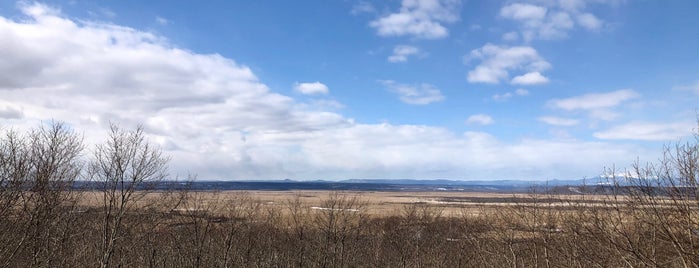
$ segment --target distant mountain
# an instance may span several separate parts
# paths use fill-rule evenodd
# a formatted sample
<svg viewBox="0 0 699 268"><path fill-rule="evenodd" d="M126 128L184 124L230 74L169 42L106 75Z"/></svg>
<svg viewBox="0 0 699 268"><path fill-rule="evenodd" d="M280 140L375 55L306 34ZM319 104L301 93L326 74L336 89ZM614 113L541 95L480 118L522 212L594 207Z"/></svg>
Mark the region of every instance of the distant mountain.
<svg viewBox="0 0 699 268"><path fill-rule="evenodd" d="M522 180L472 180L466 181L460 180L438 179L431 180L429 179L351 179L349 180L345 180L339 181L345 183L371 183L390 184L413 185L439 185L462 186L521 186L540 186L581 185L584 183L584 179L568 180L559 180L557 179L544 181Z"/></svg>

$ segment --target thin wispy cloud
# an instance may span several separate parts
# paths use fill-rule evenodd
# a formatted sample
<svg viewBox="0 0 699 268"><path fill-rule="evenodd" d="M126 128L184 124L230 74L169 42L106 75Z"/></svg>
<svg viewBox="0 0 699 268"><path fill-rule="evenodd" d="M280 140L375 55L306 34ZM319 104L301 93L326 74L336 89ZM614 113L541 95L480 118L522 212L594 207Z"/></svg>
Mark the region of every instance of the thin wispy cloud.
<svg viewBox="0 0 699 268"><path fill-rule="evenodd" d="M495 121L494 121L492 117L486 114L477 114L469 116L466 120L466 124L473 125L489 125L494 124Z"/></svg>
<svg viewBox="0 0 699 268"><path fill-rule="evenodd" d="M519 88L512 92L508 92L501 94L496 94L492 96L492 99L496 101L505 101L515 96L524 96L529 95L529 91L525 89Z"/></svg>
<svg viewBox="0 0 699 268"><path fill-rule="evenodd" d="M375 13L376 11L376 7L375 9L374 5L369 2L364 1L360 1L352 7L351 12L351 14L356 15L362 14L365 13Z"/></svg>
<svg viewBox="0 0 699 268"><path fill-rule="evenodd" d="M620 114L614 110L621 105L630 101L631 100L639 98L640 96L637 92L631 89L623 89L604 93L590 93L578 96L560 99L552 99L547 102L547 106L554 109L572 112L579 111L586 113L590 118L598 120L611 121L619 118Z"/></svg>
<svg viewBox="0 0 699 268"><path fill-rule="evenodd" d="M444 100L445 98L439 89L432 85L424 83L420 84L403 84L390 80L379 81L392 92L398 95L401 101L408 104L419 105L424 105Z"/></svg>
<svg viewBox="0 0 699 268"><path fill-rule="evenodd" d="M682 85L673 87L674 90L685 91L693 92L694 94L699 95L699 81L696 82L692 84Z"/></svg>
<svg viewBox="0 0 699 268"><path fill-rule="evenodd" d="M612 108L626 101L639 97L640 95L632 89L623 89L605 93L591 93L573 97L561 99L554 99L548 102L549 107L571 111L574 110L593 110L603 108Z"/></svg>
<svg viewBox="0 0 699 268"><path fill-rule="evenodd" d="M575 119L558 117L554 116L542 116L544 117L539 117L538 120L547 124L557 126L573 126L578 125L580 121Z"/></svg>
<svg viewBox="0 0 699 268"><path fill-rule="evenodd" d="M164 26L170 24L170 21L162 17L158 16L157 15L155 19L158 24Z"/></svg>
<svg viewBox="0 0 699 268"><path fill-rule="evenodd" d="M396 46L393 50L393 54L392 55L388 57L388 61L394 63L406 62L408 61L408 57L418 54L420 52L419 48L413 46L403 45L398 45L400 46Z"/></svg>
<svg viewBox="0 0 699 268"><path fill-rule="evenodd" d="M649 122L633 122L615 126L603 131L594 132L593 136L600 139L623 140L640 140L659 141L674 142L679 140L683 137L691 135L696 125L694 122L689 121L687 122L654 123Z"/></svg>

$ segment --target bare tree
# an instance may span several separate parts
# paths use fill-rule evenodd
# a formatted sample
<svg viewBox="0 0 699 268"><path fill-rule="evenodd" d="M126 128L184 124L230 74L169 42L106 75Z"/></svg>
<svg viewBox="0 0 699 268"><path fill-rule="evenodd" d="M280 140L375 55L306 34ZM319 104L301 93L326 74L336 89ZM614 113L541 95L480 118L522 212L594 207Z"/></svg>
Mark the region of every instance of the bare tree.
<svg viewBox="0 0 699 268"><path fill-rule="evenodd" d="M82 168L81 153L83 149L82 138L61 122L52 122L29 131L28 135L21 135L14 131L7 131L0 144L0 212L3 218L3 244L0 256L4 265L23 263L35 266L60 266L62 261L59 255L64 250L69 250L65 246L75 229L71 223L77 217L70 214L78 199L72 185L80 175Z"/></svg>
<svg viewBox="0 0 699 268"><path fill-rule="evenodd" d="M29 177L30 167L28 148L25 137L13 130L9 130L4 133L4 137L0 141L0 227L3 231L0 236L0 264L3 266L8 266L22 247L26 244L28 233L24 227L23 219L17 211L16 207L21 205L22 187L26 184Z"/></svg>
<svg viewBox="0 0 699 268"><path fill-rule="evenodd" d="M28 150L24 137L14 130L7 130L0 141L0 216L4 217L10 212L9 210L15 206L19 200L21 186L26 183L28 177L30 164Z"/></svg>
<svg viewBox="0 0 699 268"><path fill-rule="evenodd" d="M102 190L102 201L103 209L101 249L100 263L101 267L108 267L115 251L119 238L122 234L125 215L130 209L132 205L146 193L152 183L160 181L166 177L169 158L162 155L161 150L147 141L142 125L131 131L126 131L113 124L110 127L109 139L104 143L97 145L93 161L90 166L90 174L93 180L101 184Z"/></svg>
<svg viewBox="0 0 699 268"><path fill-rule="evenodd" d="M320 235L320 243L317 245L322 254L319 265L326 267L345 267L350 266L349 261L352 255L352 251L358 249L353 244L358 237L366 220L368 214L365 212L366 204L356 195L350 196L337 192L331 192L327 199L323 200L312 219L313 224L317 229Z"/></svg>
<svg viewBox="0 0 699 268"><path fill-rule="evenodd" d="M78 217L71 213L76 204L79 193L73 191L73 184L80 177L83 166L81 155L84 148L82 137L73 131L65 124L61 122L52 122L48 125L40 127L31 131L29 135L29 143L31 169L29 190L33 200L24 203L34 206L29 210L33 213L30 225L36 229L32 232L35 237L32 252L34 262L47 267L60 265L55 261L62 261L60 251L66 249L67 239L71 233L72 223Z"/></svg>

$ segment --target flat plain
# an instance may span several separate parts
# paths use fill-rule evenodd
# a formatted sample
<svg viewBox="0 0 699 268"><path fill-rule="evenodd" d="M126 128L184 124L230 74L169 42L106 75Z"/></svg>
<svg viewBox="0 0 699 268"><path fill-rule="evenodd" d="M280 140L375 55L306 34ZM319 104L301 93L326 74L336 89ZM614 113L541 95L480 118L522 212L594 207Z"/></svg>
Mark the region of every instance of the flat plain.
<svg viewBox="0 0 699 268"><path fill-rule="evenodd" d="M320 210L325 209L325 202L333 198L342 197L353 201L353 208L372 216L398 216L402 214L407 206L416 205L428 206L441 212L441 216L458 217L466 215L475 215L501 207L522 206L542 206L562 209L572 206L598 206L608 202L608 196L596 195L555 194L511 193L474 192L448 191L421 191L417 192L395 191L338 191L316 190L280 191L247 191L229 190L227 191L193 191L187 192L190 201L179 208L184 210L203 209L225 210L231 202L243 200L257 204L263 208L285 211L289 208L291 202L297 202L304 208ZM102 198L100 192L87 192L82 205L93 207L99 206ZM182 193L176 192L167 193L161 192L151 192L142 197L139 203L148 204L150 200L161 199L165 194L169 194L173 198Z"/></svg>

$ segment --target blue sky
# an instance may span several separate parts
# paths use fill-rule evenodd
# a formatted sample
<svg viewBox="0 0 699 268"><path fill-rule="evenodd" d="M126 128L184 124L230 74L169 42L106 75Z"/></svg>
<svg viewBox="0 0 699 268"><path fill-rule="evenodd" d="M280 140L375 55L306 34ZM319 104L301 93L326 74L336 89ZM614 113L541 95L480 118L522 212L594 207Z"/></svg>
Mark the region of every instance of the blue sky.
<svg viewBox="0 0 699 268"><path fill-rule="evenodd" d="M699 22L697 1L549 0L491 1L425 0L379 1L74 1L0 2L0 89L0 127L28 128L53 119L64 121L85 134L86 143L101 142L111 121L127 127L143 124L152 141L159 144L172 158L172 174L194 173L203 179L340 179L365 178L534 179L580 178L600 175L606 166L627 167L635 160L650 161L659 159L664 144L693 139L699 91Z"/></svg>

